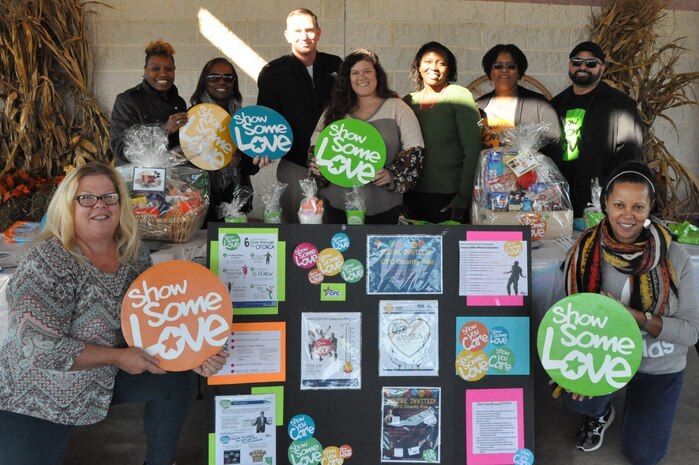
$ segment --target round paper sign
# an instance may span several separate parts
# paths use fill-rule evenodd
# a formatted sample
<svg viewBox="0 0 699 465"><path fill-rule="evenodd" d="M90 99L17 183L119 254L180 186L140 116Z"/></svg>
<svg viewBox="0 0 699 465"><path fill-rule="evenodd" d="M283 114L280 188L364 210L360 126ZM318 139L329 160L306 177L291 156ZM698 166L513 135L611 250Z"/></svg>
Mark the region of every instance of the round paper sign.
<svg viewBox="0 0 699 465"><path fill-rule="evenodd" d="M287 120L279 113L269 108L262 106L250 106L237 110L231 118L229 130L233 140L242 152L251 157L261 156L267 156L271 159L279 159L288 153L292 146L293 140L293 132Z"/></svg>
<svg viewBox="0 0 699 465"><path fill-rule="evenodd" d="M538 352L544 368L552 379L565 389L578 394L589 396L599 396L609 394L622 388L635 374L640 364L642 355L642 338L637 324L627 309L617 301L604 295L588 293L570 295L559 301L550 308L541 322L538 333Z"/></svg>
<svg viewBox="0 0 699 465"><path fill-rule="evenodd" d="M224 284L207 267L188 261L168 261L156 265L143 272L132 284L122 302L121 320L124 337L129 346L141 347L149 354L157 357L160 361L159 366L168 371L184 371L197 367L223 347L229 334L232 317L232 304Z"/></svg>
<svg viewBox="0 0 699 465"><path fill-rule="evenodd" d="M322 457L323 448L319 441L316 438L312 437L302 441L293 441L288 448L288 458L290 463L295 464L299 464L318 465Z"/></svg>
<svg viewBox="0 0 699 465"><path fill-rule="evenodd" d="M386 157L386 146L378 130L368 123L355 119L343 119L330 124L321 132L316 142L314 155L320 171L323 176L331 182L342 187L349 187L369 184L384 165Z"/></svg>
<svg viewBox="0 0 699 465"><path fill-rule="evenodd" d="M179 131L180 144L185 155L193 164L202 169L213 171L223 168L230 163L236 148L230 135L229 128L231 117L225 110L217 105L205 103L194 106L187 111L188 121Z"/></svg>

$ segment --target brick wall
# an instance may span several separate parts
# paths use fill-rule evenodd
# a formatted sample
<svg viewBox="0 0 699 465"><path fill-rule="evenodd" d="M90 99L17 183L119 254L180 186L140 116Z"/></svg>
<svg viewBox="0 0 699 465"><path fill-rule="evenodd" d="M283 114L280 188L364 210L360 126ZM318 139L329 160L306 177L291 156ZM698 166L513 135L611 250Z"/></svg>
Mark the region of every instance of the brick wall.
<svg viewBox="0 0 699 465"><path fill-rule="evenodd" d="M530 2L431 0L307 0L303 2L282 0L102 0L108 7L97 5L90 6L96 13L90 17L90 37L95 53L95 92L102 107L109 112L118 93L141 81L145 46L150 40L161 38L175 45L177 70L176 83L182 96L188 101L204 62L216 56L238 54L248 46L261 60L245 58L236 63L245 105L255 104L257 90L255 80L260 64L290 51L283 37L286 15L293 9L303 5L318 14L322 33L319 49L342 56L355 48L364 47L376 51L388 73L392 88L402 95L410 90L408 70L417 48L427 41L436 40L448 46L456 55L459 68L459 84L466 85L483 73L480 64L483 53L497 43L516 43L525 53L529 61L529 74L544 84L554 96L570 84L567 75L567 55L574 45L587 38L586 28L593 6L562 5L558 2ZM695 154L699 143L699 106L680 108L670 114L679 128L679 137L668 123L659 120L656 130L674 155L699 176L699 157ZM685 37L684 44L691 52L682 64L683 70L697 69L696 53L699 49L699 11L670 9L660 30L664 38ZM255 177L260 185L273 174L273 168Z"/></svg>

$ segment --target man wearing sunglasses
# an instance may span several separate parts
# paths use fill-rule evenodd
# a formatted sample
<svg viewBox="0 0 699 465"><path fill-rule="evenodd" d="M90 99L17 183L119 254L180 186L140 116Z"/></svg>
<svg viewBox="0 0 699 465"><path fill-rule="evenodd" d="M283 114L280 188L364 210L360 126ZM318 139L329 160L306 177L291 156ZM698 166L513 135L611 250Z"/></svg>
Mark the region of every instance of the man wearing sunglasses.
<svg viewBox="0 0 699 465"><path fill-rule="evenodd" d="M605 70L605 54L598 44L588 41L578 44L569 55L568 73L573 85L553 98L551 102L563 124L565 136L562 158L554 159L570 186L570 193L575 217L580 218L591 199L590 181L597 177L602 183L613 169L627 161L641 161L643 144L641 121L633 99L602 81Z"/></svg>
<svg viewBox="0 0 699 465"><path fill-rule="evenodd" d="M271 108L283 115L293 130L293 144L287 155L280 160L277 169L277 180L289 185L280 198L284 223L299 223L297 213L303 195L300 188L299 181L307 176L307 154L311 135L322 113L330 99L330 95L341 60L339 57L317 51L317 44L321 36L321 32L316 15L306 8L300 8L291 12L287 18L287 26L284 34L287 41L291 46L291 53L272 61L261 70L258 79L258 92L257 104ZM260 160L260 166L264 166L268 160Z"/></svg>

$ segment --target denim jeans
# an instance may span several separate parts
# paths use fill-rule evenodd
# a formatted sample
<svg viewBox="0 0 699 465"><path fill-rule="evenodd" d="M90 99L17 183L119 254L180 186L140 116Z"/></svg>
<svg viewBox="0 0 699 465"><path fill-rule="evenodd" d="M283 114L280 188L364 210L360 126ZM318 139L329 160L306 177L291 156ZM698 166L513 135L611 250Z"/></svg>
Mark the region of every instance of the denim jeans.
<svg viewBox="0 0 699 465"><path fill-rule="evenodd" d="M195 376L192 371L176 372L170 372L165 375L155 375L147 372L137 375L131 375L120 370L116 377L112 405L131 402L146 401L144 412L144 425L147 443L146 465L172 465L180 433L187 417L190 405L194 399L195 389Z"/></svg>
<svg viewBox="0 0 699 465"><path fill-rule="evenodd" d="M684 378L684 370L673 374L656 375L637 373L627 385L621 431L621 450L633 465L655 465L665 456ZM564 396L567 406L577 412L590 417L600 417L605 413L613 394L580 401L573 400L567 392Z"/></svg>
<svg viewBox="0 0 699 465"><path fill-rule="evenodd" d="M172 465L178 440L188 413L189 407L194 398L195 376L193 372L171 372L164 375L155 375L148 373L133 376L119 370L116 377L112 405L145 400L144 423L147 439L147 450L146 461L147 465ZM71 425L64 425L25 415L0 410L0 464L25 465L63 465L73 432L78 427Z"/></svg>
<svg viewBox="0 0 699 465"><path fill-rule="evenodd" d="M63 465L72 434L77 426L59 424L26 415L0 410L0 464L25 465Z"/></svg>

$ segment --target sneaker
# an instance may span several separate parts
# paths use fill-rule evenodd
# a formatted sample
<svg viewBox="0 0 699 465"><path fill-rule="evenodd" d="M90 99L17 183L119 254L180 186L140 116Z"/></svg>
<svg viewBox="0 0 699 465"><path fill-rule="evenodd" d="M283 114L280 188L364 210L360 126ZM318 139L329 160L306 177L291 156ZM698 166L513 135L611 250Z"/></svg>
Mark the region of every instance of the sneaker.
<svg viewBox="0 0 699 465"><path fill-rule="evenodd" d="M615 411L614 407L610 405L606 413L597 418L593 417L585 417L585 422L576 435L576 445L578 449L587 452L592 452L602 447L604 434L606 430L611 424L615 417Z"/></svg>

